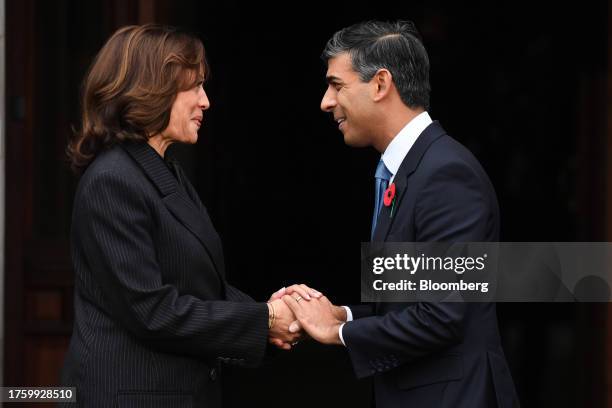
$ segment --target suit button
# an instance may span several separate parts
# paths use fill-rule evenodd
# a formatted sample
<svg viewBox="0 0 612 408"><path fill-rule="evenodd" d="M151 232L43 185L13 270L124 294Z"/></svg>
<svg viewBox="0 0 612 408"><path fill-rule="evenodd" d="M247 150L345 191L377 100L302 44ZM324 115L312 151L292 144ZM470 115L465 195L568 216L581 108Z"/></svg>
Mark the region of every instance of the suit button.
<svg viewBox="0 0 612 408"><path fill-rule="evenodd" d="M213 381L215 381L217 377L217 370L215 368L211 368L209 374L210 379Z"/></svg>

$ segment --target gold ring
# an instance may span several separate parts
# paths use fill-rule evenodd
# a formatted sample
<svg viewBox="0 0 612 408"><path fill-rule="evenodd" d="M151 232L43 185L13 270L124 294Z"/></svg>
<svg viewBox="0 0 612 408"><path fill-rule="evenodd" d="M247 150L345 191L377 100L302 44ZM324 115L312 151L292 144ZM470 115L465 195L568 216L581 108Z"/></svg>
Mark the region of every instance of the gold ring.
<svg viewBox="0 0 612 408"><path fill-rule="evenodd" d="M299 297L295 298L295 300L298 304L299 302L299 301L303 299L301 296L297 296Z"/></svg>

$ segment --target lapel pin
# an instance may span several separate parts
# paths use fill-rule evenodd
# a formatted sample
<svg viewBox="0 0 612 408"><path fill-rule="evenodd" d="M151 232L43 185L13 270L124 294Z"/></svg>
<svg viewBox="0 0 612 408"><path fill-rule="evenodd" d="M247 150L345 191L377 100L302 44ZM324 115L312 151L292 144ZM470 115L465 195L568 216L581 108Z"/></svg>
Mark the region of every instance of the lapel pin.
<svg viewBox="0 0 612 408"><path fill-rule="evenodd" d="M396 190L395 183L391 183L391 184L386 190L384 194L383 202L386 207L387 207L391 206L390 219L391 217L392 219L394 210L396 198Z"/></svg>

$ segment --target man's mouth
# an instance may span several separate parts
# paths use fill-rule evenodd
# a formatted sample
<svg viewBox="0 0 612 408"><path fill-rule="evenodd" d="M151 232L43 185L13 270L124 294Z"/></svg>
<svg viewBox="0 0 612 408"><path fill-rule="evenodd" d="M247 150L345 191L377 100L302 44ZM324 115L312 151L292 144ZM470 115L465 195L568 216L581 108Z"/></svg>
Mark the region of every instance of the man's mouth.
<svg viewBox="0 0 612 408"><path fill-rule="evenodd" d="M202 119L202 117L197 117L191 120L195 121L197 124L198 128L201 127Z"/></svg>
<svg viewBox="0 0 612 408"><path fill-rule="evenodd" d="M337 122L339 129L343 129L342 128L343 123L346 121L346 118L342 117L342 118L335 119L336 123Z"/></svg>

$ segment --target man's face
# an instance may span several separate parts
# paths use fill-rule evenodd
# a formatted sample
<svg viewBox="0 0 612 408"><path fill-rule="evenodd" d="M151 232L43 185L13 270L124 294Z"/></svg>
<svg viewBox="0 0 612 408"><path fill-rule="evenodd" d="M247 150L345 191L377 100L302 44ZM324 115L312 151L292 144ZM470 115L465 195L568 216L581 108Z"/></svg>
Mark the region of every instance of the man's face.
<svg viewBox="0 0 612 408"><path fill-rule="evenodd" d="M328 86L321 102L321 109L326 112L332 113L335 121L343 134L345 143L350 146L359 147L372 145L373 113L374 107L371 96L371 84L361 81L358 74L353 70L349 53L343 53L328 60L328 67L326 77Z"/></svg>

